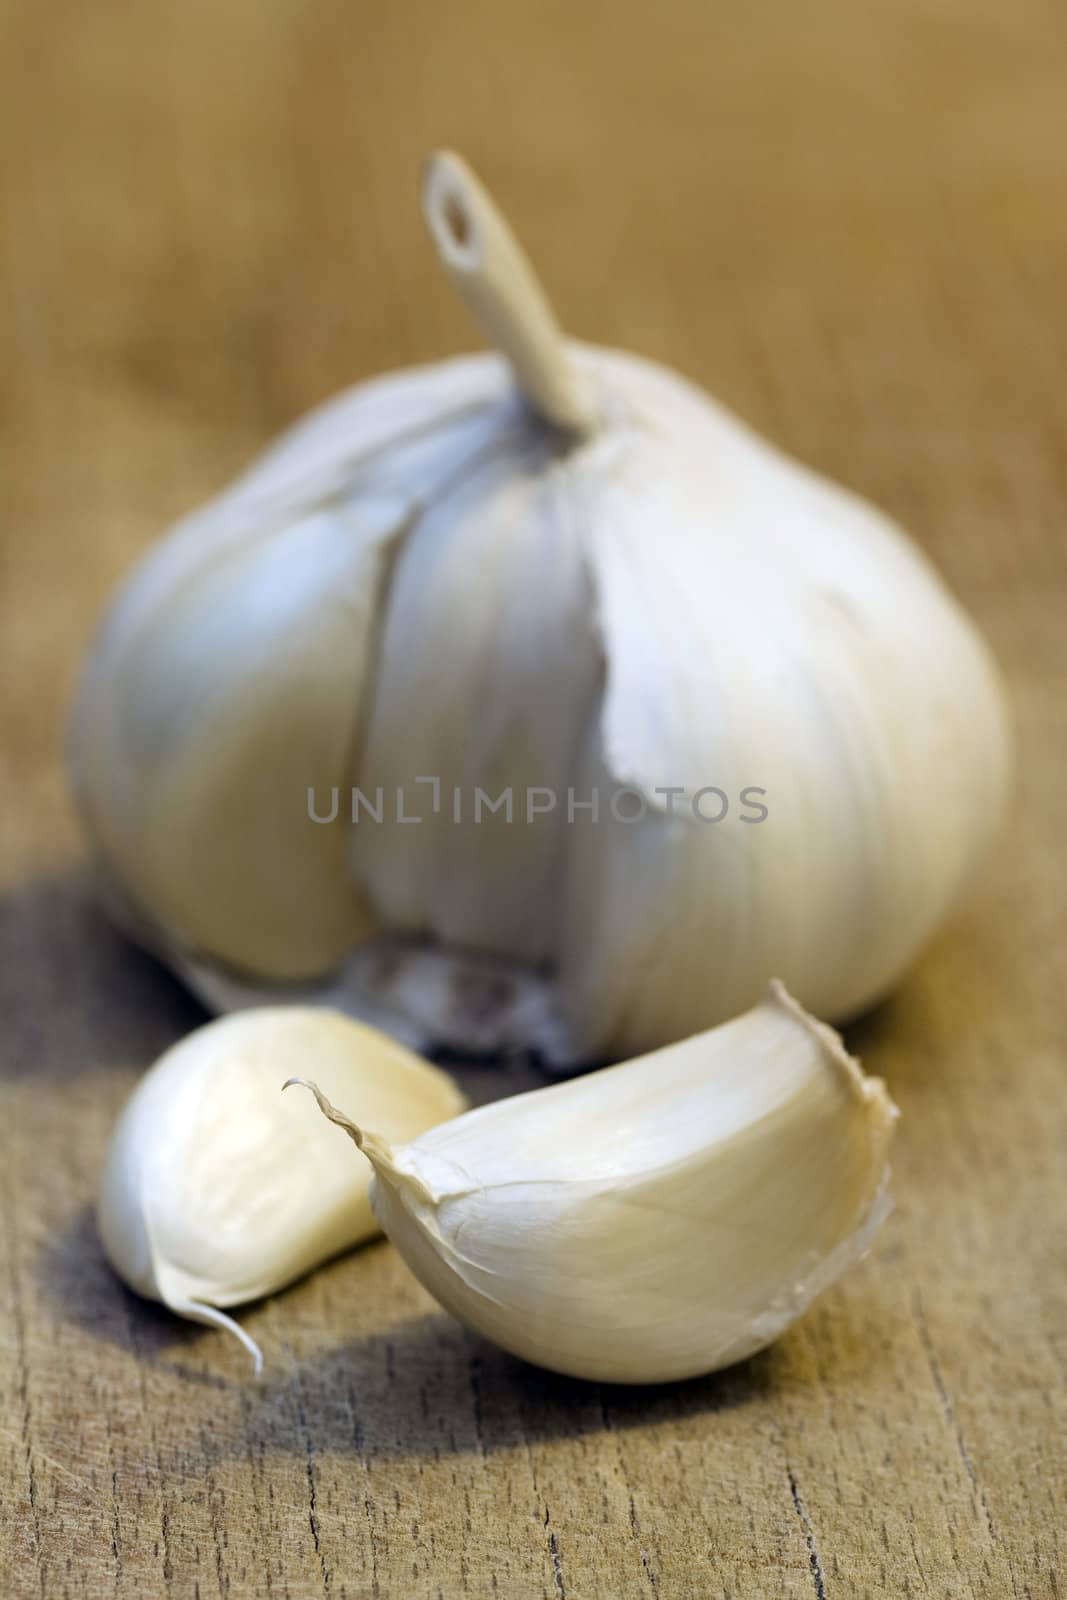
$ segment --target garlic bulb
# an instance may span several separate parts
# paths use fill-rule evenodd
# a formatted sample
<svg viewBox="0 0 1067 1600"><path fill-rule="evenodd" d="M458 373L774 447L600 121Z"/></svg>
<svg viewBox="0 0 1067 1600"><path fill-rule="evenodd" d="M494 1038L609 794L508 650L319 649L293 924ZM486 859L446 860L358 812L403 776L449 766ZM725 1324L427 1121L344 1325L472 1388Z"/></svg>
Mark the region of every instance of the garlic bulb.
<svg viewBox="0 0 1067 1600"><path fill-rule="evenodd" d="M734 1021L640 1059L476 1109L398 1148L351 1122L310 1082L324 1114L348 1131L375 1169L372 1203L383 1228L424 1286L458 1319L516 1355L571 1376L623 1383L660 1382L705 1373L742 1359L771 1342L865 1249L888 1209L886 1156L896 1112L880 1080L866 1077L831 1030L815 1022L775 983L763 1004Z"/></svg>
<svg viewBox="0 0 1067 1600"><path fill-rule="evenodd" d="M220 1310L276 1291L330 1257L378 1233L368 1200L369 1175L340 1159L339 1137L309 1104L295 1105L278 1093L283 1079L295 1067L315 1074L340 1100L368 1106L394 1139L409 1139L465 1108L466 1101L450 1077L364 1025L326 1010L280 1007L246 1011L199 1028L166 1052L137 1085L117 1123L109 1145L98 1196L98 1223L105 1251L114 1269L132 1289L188 1318L229 1328L261 1363L255 1343Z"/></svg>
<svg viewBox="0 0 1067 1600"><path fill-rule="evenodd" d="M87 668L72 730L72 767L81 807L126 920L218 1008L261 1002L281 992L363 1013L417 1044L534 1045L563 1060L631 1054L701 1030L754 1004L775 971L812 1010L840 1021L885 995L956 901L989 840L1002 805L1008 762L1006 718L997 672L981 639L920 552L879 512L782 456L681 377L638 357L564 341L523 255L481 185L458 157L442 154L428 164L423 209L442 264L500 350L376 379L333 401L295 429L243 478L151 552L121 592Z"/></svg>

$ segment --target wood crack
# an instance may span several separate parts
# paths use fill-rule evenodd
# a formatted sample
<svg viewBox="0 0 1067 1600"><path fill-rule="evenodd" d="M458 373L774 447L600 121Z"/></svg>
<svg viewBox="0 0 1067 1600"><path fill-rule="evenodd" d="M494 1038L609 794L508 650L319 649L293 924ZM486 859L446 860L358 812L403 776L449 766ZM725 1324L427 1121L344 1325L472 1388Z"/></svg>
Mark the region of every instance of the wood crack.
<svg viewBox="0 0 1067 1600"><path fill-rule="evenodd" d="M317 1500L317 1489L314 1450L302 1389L298 1377L296 1385L296 1397L299 1422L304 1435L308 1492L308 1520L314 1548L319 1564L324 1593L329 1591L332 1579L331 1570L321 1544Z"/></svg>
<svg viewBox="0 0 1067 1600"><path fill-rule="evenodd" d="M629 1515L630 1531L639 1555L646 1579L653 1593L657 1593L657 1580L641 1535L634 1494L629 1494ZM627 1477L621 1447L605 1400L601 1395L600 1410L605 1433L612 1436L615 1444L616 1455L620 1468Z"/></svg>
<svg viewBox="0 0 1067 1600"><path fill-rule="evenodd" d="M544 1526L548 1535L548 1545L553 1571L554 1579L558 1600L565 1600L565 1587L557 1535L551 1524L550 1512L546 1503L544 1518Z"/></svg>
<svg viewBox="0 0 1067 1600"><path fill-rule="evenodd" d="M18 1220L17 1200L14 1182L9 1182L7 1200L10 1244L10 1270L12 1289L12 1317L15 1335L17 1379L17 1390L22 1417L21 1440L24 1451L27 1477L27 1492L30 1510L36 1572L41 1600L46 1598L45 1566L43 1557L41 1517L32 1438L32 1410L29 1393L29 1371L27 1351L26 1324L17 1256Z"/></svg>
<svg viewBox="0 0 1067 1600"><path fill-rule="evenodd" d="M631 1492L629 1499L629 1508L631 1533L637 1546L645 1575L654 1594L657 1589L656 1577L652 1570L641 1536L634 1497Z"/></svg>
<svg viewBox="0 0 1067 1600"><path fill-rule="evenodd" d="M824 1574L818 1548L814 1526L806 1507L795 1474L787 1464L787 1474L794 1508L803 1530L813 1578L816 1600L828 1600Z"/></svg>
<svg viewBox="0 0 1067 1600"><path fill-rule="evenodd" d="M997 1530L984 1489L980 1483L945 1381L929 1329L920 1291L916 1288L913 1294L913 1305L920 1342L938 1395L945 1420L951 1432L976 1500L981 1509L992 1547L1002 1554L1010 1577L1013 1596L1018 1600L1019 1593L1011 1563Z"/></svg>

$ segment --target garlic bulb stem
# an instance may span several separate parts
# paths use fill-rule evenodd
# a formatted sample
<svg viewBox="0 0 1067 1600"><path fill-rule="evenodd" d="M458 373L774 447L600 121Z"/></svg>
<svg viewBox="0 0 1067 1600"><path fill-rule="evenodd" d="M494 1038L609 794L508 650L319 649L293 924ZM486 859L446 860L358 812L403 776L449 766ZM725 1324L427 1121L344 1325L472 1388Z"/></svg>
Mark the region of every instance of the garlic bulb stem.
<svg viewBox="0 0 1067 1600"><path fill-rule="evenodd" d="M595 430L597 420L593 404L567 355L561 331L544 292L522 248L483 185L459 155L444 150L431 156L424 171L421 202L425 219L441 261L452 282L492 342L505 355L530 406L545 421L572 434L585 435Z"/></svg>

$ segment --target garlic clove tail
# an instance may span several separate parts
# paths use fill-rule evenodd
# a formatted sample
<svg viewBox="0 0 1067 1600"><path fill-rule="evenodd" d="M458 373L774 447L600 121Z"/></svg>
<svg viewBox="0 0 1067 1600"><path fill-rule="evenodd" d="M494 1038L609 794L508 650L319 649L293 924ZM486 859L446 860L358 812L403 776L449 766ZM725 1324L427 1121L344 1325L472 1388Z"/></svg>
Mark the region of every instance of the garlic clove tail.
<svg viewBox="0 0 1067 1600"><path fill-rule="evenodd" d="M304 1087L312 1093L320 1110L327 1120L344 1130L350 1137L361 1152L365 1154L375 1168L397 1170L391 1147L386 1140L374 1132L363 1129L332 1104L315 1082L295 1075L282 1084L282 1092L295 1085Z"/></svg>
<svg viewBox="0 0 1067 1600"><path fill-rule="evenodd" d="M180 1279L165 1262L154 1260L153 1265L157 1286L162 1304L173 1313L185 1319L233 1335L252 1358L254 1374L257 1378L262 1374L264 1361L261 1347L241 1326L235 1319L217 1307L183 1294L179 1286Z"/></svg>
<svg viewBox="0 0 1067 1600"><path fill-rule="evenodd" d="M391 1146L381 1135L363 1128L334 1106L314 1081L294 1076L281 1085L283 1091L294 1085L304 1087L310 1091L324 1117L347 1133L361 1153L367 1158L375 1172L399 1187L406 1187L431 1205L436 1197L434 1192L417 1172L397 1159Z"/></svg>
<svg viewBox="0 0 1067 1600"><path fill-rule="evenodd" d="M260 1345L227 1313L196 1296L189 1276L170 1263L159 1248L150 1203L142 1175L140 1196L144 1241L147 1248L149 1276L158 1299L171 1312L187 1320L228 1333L233 1336L252 1358L256 1378L262 1374L263 1357Z"/></svg>

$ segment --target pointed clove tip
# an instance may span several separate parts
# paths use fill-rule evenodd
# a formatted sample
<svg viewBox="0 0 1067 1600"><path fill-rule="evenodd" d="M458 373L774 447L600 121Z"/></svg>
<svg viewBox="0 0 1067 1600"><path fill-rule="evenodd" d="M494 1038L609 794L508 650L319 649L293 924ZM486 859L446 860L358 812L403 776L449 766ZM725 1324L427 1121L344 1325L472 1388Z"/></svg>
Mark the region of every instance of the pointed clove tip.
<svg viewBox="0 0 1067 1600"><path fill-rule="evenodd" d="M391 1165L393 1160L391 1149L386 1141L372 1132L366 1132L332 1104L314 1081L295 1076L286 1080L282 1087L283 1091L293 1085L304 1087L313 1095L320 1111L326 1119L346 1132L361 1152L365 1154L375 1167Z"/></svg>
<svg viewBox="0 0 1067 1600"><path fill-rule="evenodd" d="M345 1128L360 1143L362 1137L361 1132L347 1117L336 1109L314 1081L293 1075L282 1084L282 1092L294 1085L304 1087L313 1095L320 1110L330 1121Z"/></svg>
<svg viewBox="0 0 1067 1600"><path fill-rule="evenodd" d="M861 1061L849 1052L840 1032L810 1014L778 978L771 978L768 987L768 999L805 1028L821 1047L826 1057L843 1075L859 1102L863 1103L888 1136L899 1116L899 1109L891 1097L884 1079L865 1072Z"/></svg>
<svg viewBox="0 0 1067 1600"><path fill-rule="evenodd" d="M220 1308L182 1291L180 1276L164 1261L157 1259L153 1263L159 1300L173 1312L195 1322L218 1328L234 1336L252 1359L254 1375L258 1379L262 1374L264 1362L260 1345L233 1318Z"/></svg>

